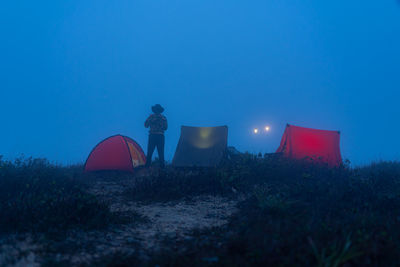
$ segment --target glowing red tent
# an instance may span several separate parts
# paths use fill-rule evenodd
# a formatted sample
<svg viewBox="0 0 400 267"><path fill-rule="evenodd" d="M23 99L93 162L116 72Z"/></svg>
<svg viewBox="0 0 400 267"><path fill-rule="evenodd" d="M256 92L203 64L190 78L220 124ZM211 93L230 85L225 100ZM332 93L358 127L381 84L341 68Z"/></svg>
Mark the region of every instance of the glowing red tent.
<svg viewBox="0 0 400 267"><path fill-rule="evenodd" d="M340 132L336 131L318 130L309 128L305 128L291 125L288 124L282 138L281 143L276 153L282 153L287 157L297 159L309 159L315 162L319 162L326 163L331 166L338 166L342 164L342 160L340 150Z"/></svg>
<svg viewBox="0 0 400 267"><path fill-rule="evenodd" d="M146 159L145 155L142 149L135 141L128 137L120 135L116 135L108 138L99 143L91 152L86 161L84 169L86 171L114 170L128 171L133 172L134 168L145 164Z"/></svg>

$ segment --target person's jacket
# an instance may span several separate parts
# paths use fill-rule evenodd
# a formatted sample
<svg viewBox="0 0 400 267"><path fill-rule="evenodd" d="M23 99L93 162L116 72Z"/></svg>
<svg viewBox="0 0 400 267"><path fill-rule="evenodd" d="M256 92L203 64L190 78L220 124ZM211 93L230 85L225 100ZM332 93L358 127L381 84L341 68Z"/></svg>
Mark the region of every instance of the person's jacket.
<svg viewBox="0 0 400 267"><path fill-rule="evenodd" d="M149 133L152 134L164 134L164 131L167 130L168 126L167 120L166 117L160 114L151 114L146 120L144 125L146 128L150 128Z"/></svg>

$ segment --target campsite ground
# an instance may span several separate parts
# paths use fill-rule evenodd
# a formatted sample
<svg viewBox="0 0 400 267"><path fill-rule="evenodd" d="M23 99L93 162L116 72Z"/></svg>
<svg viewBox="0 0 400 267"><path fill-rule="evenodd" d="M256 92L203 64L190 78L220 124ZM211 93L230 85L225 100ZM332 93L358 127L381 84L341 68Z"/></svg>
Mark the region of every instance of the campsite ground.
<svg viewBox="0 0 400 267"><path fill-rule="evenodd" d="M190 232L195 229L202 229L210 227L217 227L227 223L229 217L235 210L236 201L216 196L207 196L197 197L190 201L167 203L153 203L143 204L130 201L120 195L125 191L122 185L130 182L125 180L115 180L106 182L102 181L94 184L90 191L101 198L107 199L111 212L119 212L140 221L139 223L127 223L104 230L88 231L71 231L66 238L53 240L45 238L33 239L31 235L12 236L3 242L1 249L0 261L12 263L12 258L17 259L12 265L17 266L24 266L28 265L39 266L43 261L42 256L49 266L54 262L61 263L78 265L91 265L92 261L100 260L103 254L123 253L129 255L135 255L143 260L149 259L147 252L162 249L163 241L167 238L172 238L178 242L192 238ZM62 249L49 249L45 247L54 246Z"/></svg>
<svg viewBox="0 0 400 267"><path fill-rule="evenodd" d="M376 265L396 266L400 244L399 212L400 208L400 163L385 162L361 168L352 169L347 167L335 169L279 159L257 157L253 155L245 154L217 169L195 170L167 168L164 172L140 172L133 175L121 173L83 174L80 166L63 167L51 165L47 161L30 159L11 162L1 161L0 176L0 208L3 214L0 218L0 265L21 266L93 266L188 266L242 266L271 265L290 266L294 264L304 266L355 266Z"/></svg>

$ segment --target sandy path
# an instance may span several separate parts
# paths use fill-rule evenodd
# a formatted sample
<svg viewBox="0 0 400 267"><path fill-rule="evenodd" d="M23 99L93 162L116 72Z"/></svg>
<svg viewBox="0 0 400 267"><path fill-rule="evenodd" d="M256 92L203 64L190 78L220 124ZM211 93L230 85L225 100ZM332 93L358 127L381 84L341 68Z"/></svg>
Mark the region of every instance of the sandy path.
<svg viewBox="0 0 400 267"><path fill-rule="evenodd" d="M120 212L128 216L134 213L139 214L146 218L148 222L119 225L105 231L96 231L84 232L80 230L70 232L67 238L57 242L33 240L29 235L14 237L0 238L0 266L39 266L44 252L47 257L59 261L67 261L73 266L77 266L83 263L89 263L94 259L99 258L103 255L119 252L129 254L150 251L159 249L165 237L173 238L178 241L189 237L192 230L224 225L230 216L236 211L236 201L216 196L201 196L188 201L164 203L143 204L129 200L124 193L125 189L130 186L134 186L134 182L131 178L106 181L95 181L88 191L109 202L111 211ZM54 251L53 247L60 247ZM49 246L53 252L48 251Z"/></svg>
<svg viewBox="0 0 400 267"><path fill-rule="evenodd" d="M91 192L108 201L112 198L111 210L123 212L136 212L142 215L149 220L149 223L140 224L130 231L141 243L144 248L153 248L165 236L180 238L185 238L194 229L200 229L210 227L220 226L226 223L228 218L237 210L236 207L237 201L230 200L219 196L211 196L209 195L197 197L189 201L166 203L143 204L131 201L127 201L123 194L126 186L129 186L129 181L122 181L120 182L111 181L107 182L99 182L94 185Z"/></svg>

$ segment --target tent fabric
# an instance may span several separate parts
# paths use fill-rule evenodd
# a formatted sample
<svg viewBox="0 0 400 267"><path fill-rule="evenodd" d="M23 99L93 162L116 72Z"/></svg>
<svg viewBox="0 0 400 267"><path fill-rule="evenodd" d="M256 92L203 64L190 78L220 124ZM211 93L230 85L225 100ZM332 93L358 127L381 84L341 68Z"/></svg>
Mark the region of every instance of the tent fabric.
<svg viewBox="0 0 400 267"><path fill-rule="evenodd" d="M226 154L227 148L228 128L227 126L209 127L197 127L181 126L181 134L172 163L174 166L181 167L210 167L218 165Z"/></svg>
<svg viewBox="0 0 400 267"><path fill-rule="evenodd" d="M145 154L140 146L132 139L128 137L120 135L116 135L105 139L97 145L95 147L91 152L88 157L85 164L84 170L87 171L111 170L115 170L128 171L133 172L135 168L145 164L146 160Z"/></svg>
<svg viewBox="0 0 400 267"><path fill-rule="evenodd" d="M331 166L338 166L342 164L342 159L340 149L340 131L334 131L320 130L290 125L288 124L284 133L279 147L275 153L283 153L284 156L296 159L308 159L317 162L326 163Z"/></svg>

